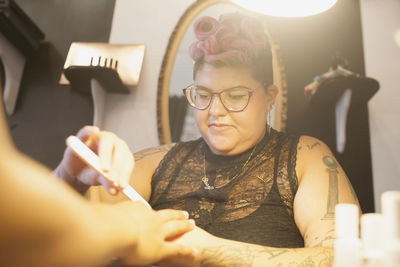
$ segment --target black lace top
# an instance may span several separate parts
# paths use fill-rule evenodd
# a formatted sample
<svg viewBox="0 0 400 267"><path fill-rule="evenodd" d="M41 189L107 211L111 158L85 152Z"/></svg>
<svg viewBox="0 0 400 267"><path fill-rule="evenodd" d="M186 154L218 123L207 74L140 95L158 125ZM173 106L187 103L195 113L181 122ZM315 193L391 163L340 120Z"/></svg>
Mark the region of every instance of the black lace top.
<svg viewBox="0 0 400 267"><path fill-rule="evenodd" d="M178 143L169 151L160 163L153 176L152 183L152 192L150 203L154 209L173 208L187 210L198 226L216 236L239 241L274 247L284 247L291 248L304 246L304 242L294 222L293 209L293 202L298 186L295 168L298 136L291 136L272 130L270 135L266 135L255 147L236 156L222 156L213 154L202 138L194 141ZM207 183L202 181L206 171Z"/></svg>

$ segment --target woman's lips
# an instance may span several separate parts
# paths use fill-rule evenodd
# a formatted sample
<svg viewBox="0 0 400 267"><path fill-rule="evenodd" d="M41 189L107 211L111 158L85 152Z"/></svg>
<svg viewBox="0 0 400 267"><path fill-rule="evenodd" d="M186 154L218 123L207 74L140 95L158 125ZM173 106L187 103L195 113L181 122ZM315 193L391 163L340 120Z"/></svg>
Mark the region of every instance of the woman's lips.
<svg viewBox="0 0 400 267"><path fill-rule="evenodd" d="M209 128L214 131L219 132L225 131L231 128L231 126L226 124L211 124L210 123Z"/></svg>

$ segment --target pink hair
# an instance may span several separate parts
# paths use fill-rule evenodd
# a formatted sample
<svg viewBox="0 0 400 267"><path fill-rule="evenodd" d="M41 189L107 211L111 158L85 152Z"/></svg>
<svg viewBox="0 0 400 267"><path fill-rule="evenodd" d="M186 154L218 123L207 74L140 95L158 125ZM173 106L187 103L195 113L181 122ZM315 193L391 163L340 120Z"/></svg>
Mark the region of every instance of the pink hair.
<svg viewBox="0 0 400 267"><path fill-rule="evenodd" d="M253 17L236 12L221 15L218 20L208 16L204 16L196 20L194 24L194 32L197 40L190 45L189 52L192 59L199 65L206 63L212 64L217 66L221 65L236 66L246 66L250 68L255 77L259 79L270 78L266 71L272 72L272 68L271 64L272 60L268 38L260 21ZM262 74L258 74L261 70Z"/></svg>

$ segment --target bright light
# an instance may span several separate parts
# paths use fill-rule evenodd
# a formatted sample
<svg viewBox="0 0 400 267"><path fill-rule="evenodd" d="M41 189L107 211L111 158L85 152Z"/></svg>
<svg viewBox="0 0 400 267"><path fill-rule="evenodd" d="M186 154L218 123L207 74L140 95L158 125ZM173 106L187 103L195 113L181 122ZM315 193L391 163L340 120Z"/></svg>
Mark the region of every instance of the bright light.
<svg viewBox="0 0 400 267"><path fill-rule="evenodd" d="M332 7L338 0L233 0L231 1L245 8L256 12L265 14L273 16L288 17L302 17L314 15L325 11Z"/></svg>
<svg viewBox="0 0 400 267"><path fill-rule="evenodd" d="M400 48L400 29L398 29L395 33L394 38L396 43Z"/></svg>

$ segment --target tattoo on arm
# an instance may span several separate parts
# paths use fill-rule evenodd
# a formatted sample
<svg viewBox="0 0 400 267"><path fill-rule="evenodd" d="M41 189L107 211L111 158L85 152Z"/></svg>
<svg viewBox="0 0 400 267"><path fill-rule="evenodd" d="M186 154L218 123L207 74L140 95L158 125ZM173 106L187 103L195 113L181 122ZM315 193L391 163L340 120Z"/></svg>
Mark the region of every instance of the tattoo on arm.
<svg viewBox="0 0 400 267"><path fill-rule="evenodd" d="M311 145L307 145L307 146L309 149L310 150L311 150L317 146L321 146L322 145L318 142L315 142L315 143Z"/></svg>
<svg viewBox="0 0 400 267"><path fill-rule="evenodd" d="M327 212L323 218L324 219L333 219L334 217L335 207L337 203L338 205L338 172L337 168L338 166L336 162L332 157L328 156L324 156L323 158L323 162L327 167L326 171L329 173L329 188L328 195Z"/></svg>
<svg viewBox="0 0 400 267"><path fill-rule="evenodd" d="M220 247L210 247L203 250L201 257L202 259L200 263L200 267L221 267L225 266L242 267L252 267L255 257L254 253L248 247L244 246L222 246Z"/></svg>
<svg viewBox="0 0 400 267"><path fill-rule="evenodd" d="M310 150L311 150L316 147L319 146L321 146L320 142L316 142L312 144L310 145L311 144L307 144L307 148ZM299 145L298 150L301 150L302 148L302 146L300 146Z"/></svg>
<svg viewBox="0 0 400 267"><path fill-rule="evenodd" d="M333 253L328 251L329 250L321 250L314 253L314 254L307 257L301 261L300 262L296 261L291 262L287 264L286 263L284 264L280 263L277 267L290 266L302 267L319 266L331 266L333 259Z"/></svg>
<svg viewBox="0 0 400 267"><path fill-rule="evenodd" d="M338 165L335 160L332 157L328 156L324 156L323 159L324 164L328 167L326 169L329 174L329 188L328 195L327 212L324 217L323 219L333 219L334 217L335 205L338 204L338 197L339 193L338 186L338 171L337 169ZM354 199L354 200L358 202L358 199L353 187L352 186L346 175L345 179L349 188Z"/></svg>
<svg viewBox="0 0 400 267"><path fill-rule="evenodd" d="M300 249L277 248L248 245L238 245L230 245L214 247L210 247L203 250L201 257L202 259L200 263L200 267L222 267L226 266L233 267L252 267L255 261L259 257L266 261L276 260L281 262L281 259L276 259L283 254L282 262L289 259L290 262L280 263L274 266L319 266L323 263L330 263L332 259L332 249L320 249L316 251L313 251L304 256L299 253ZM273 266L267 263L269 262L265 262L266 266Z"/></svg>
<svg viewBox="0 0 400 267"><path fill-rule="evenodd" d="M176 144L169 144L161 146L154 148L148 149L135 153L134 156L135 161L138 161L148 156L162 152L167 152Z"/></svg>
<svg viewBox="0 0 400 267"><path fill-rule="evenodd" d="M324 235L322 240L320 236L313 238L315 239L310 241L311 244L307 246L310 247L333 247L333 242L335 239L335 229L332 229L327 232L325 236ZM315 242L317 243L314 243Z"/></svg>
<svg viewBox="0 0 400 267"><path fill-rule="evenodd" d="M227 246L222 246L218 247L206 248L201 255L203 259L200 264L201 267L221 267L225 266L244 267L249 267L253 266L254 261L256 258L261 256L268 257L268 260L271 260L279 256L290 252L292 249L279 249L267 247L252 247L245 245L231 245Z"/></svg>

